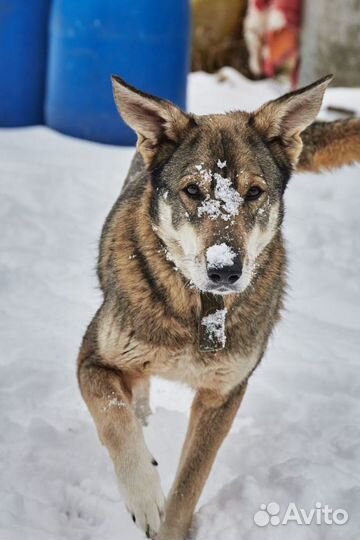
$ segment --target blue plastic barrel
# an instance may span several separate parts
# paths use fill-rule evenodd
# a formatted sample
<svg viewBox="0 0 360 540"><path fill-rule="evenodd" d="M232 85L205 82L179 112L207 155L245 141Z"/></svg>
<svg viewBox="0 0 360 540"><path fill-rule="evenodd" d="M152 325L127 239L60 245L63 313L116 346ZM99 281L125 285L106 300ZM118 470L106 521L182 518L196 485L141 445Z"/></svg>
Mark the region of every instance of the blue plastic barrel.
<svg viewBox="0 0 360 540"><path fill-rule="evenodd" d="M186 81L189 68L191 21L189 0L54 0L51 17L48 84L46 107L46 120L48 125L66 134L105 143L128 145L136 141L132 131L120 120L113 101L111 85L111 74L117 74L133 85L144 91L166 98L185 108L186 98Z"/></svg>
<svg viewBox="0 0 360 540"><path fill-rule="evenodd" d="M44 115L44 101L46 74L48 23L50 0L0 0L0 127L10 127L30 125L43 123Z"/></svg>

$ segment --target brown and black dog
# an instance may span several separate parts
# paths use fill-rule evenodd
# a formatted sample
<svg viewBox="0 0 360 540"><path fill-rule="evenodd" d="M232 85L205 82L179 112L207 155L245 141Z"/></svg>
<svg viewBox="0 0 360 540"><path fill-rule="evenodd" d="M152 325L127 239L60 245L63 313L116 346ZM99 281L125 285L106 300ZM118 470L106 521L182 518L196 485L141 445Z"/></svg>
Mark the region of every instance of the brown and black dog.
<svg viewBox="0 0 360 540"><path fill-rule="evenodd" d="M140 92L117 77L113 77L114 96L120 115L138 134L137 151L121 194L106 220L101 237L98 273L104 300L86 331L78 358L78 378L83 397L95 422L101 440L108 450L113 461L121 493L134 521L150 537L160 540L184 540L190 528L194 510L218 450L228 432L245 392L248 379L261 360L282 308L286 278L286 260L281 228L284 212L283 194L293 170L317 171L342 165L360 159L360 120L312 124L319 111L325 89L332 79L328 76L304 88L267 103L254 113L237 111L226 114L199 116L185 113L171 103ZM189 425L174 483L165 503L155 459L145 444L141 426L149 412L148 400L149 380L154 374L189 384L196 392Z"/></svg>

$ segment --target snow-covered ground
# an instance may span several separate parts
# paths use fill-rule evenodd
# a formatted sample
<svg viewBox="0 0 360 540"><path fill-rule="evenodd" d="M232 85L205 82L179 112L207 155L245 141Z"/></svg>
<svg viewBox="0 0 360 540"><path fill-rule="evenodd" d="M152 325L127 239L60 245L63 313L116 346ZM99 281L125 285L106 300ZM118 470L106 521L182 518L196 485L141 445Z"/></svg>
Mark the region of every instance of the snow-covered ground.
<svg viewBox="0 0 360 540"><path fill-rule="evenodd" d="M97 243L102 223L120 189L132 155L132 149L122 149L71 139L42 127L0 131L0 540L136 540L142 538L122 505L108 455L99 442L92 421L79 394L75 374L76 355L83 331L100 301L95 274ZM359 452L360 374L359 366L360 288L359 211L360 165L333 173L293 177L286 194L287 210L285 229L290 261L287 309L261 366L251 379L250 387L231 432L221 450L199 505L197 540L356 540L360 524ZM187 422L191 394L186 388L156 379L153 384L152 403L155 413L146 432L147 441L159 464L165 490L170 488ZM189 109L201 113L238 108L253 108L280 91L270 82L251 83L227 70L228 80L219 83L213 75L195 74L190 76ZM349 519L345 525L254 525L253 517L261 504L276 502L281 506L280 518L291 501L308 511L318 502L348 511ZM325 103L360 107L360 90L329 89Z"/></svg>

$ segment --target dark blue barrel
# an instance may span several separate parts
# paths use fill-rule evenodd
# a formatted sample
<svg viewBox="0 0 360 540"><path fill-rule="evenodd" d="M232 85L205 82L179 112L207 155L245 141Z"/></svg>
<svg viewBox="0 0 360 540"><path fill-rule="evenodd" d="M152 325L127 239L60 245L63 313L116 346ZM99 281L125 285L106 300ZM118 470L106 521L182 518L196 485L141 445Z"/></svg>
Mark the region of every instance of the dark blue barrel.
<svg viewBox="0 0 360 540"><path fill-rule="evenodd" d="M43 123L44 113L44 102L46 71L48 20L50 0L0 0L0 127L10 127L37 124Z"/></svg>
<svg viewBox="0 0 360 540"><path fill-rule="evenodd" d="M48 84L46 108L47 125L67 134L105 143L128 145L135 143L135 136L127 126L120 120L113 101L110 74L117 74L133 85L143 90L168 99L185 108L186 82L190 58L190 0L54 0L51 17Z"/></svg>

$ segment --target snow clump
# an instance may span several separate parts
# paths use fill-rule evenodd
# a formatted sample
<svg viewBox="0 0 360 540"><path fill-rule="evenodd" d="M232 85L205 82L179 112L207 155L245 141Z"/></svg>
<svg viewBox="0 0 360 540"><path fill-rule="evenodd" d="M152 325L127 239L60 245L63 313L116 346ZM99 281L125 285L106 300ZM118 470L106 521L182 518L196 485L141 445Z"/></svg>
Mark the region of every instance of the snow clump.
<svg viewBox="0 0 360 540"><path fill-rule="evenodd" d="M201 324L206 327L207 332L210 338L221 343L224 348L226 341L225 324L227 309L225 308L216 311L202 318Z"/></svg>
<svg viewBox="0 0 360 540"><path fill-rule="evenodd" d="M225 222L238 215L240 206L244 201L237 190L232 187L231 178L223 177L221 174L212 172L202 168L199 164L196 168L200 172L203 181L208 183L213 179L215 180L214 195L215 199L212 199L209 194L198 208L198 216L208 215L212 219L222 218ZM219 162L222 164L227 162Z"/></svg>
<svg viewBox="0 0 360 540"><path fill-rule="evenodd" d="M206 252L206 257L207 263L210 268L222 268L226 266L231 266L236 255L232 248L225 243L215 244L208 248Z"/></svg>

